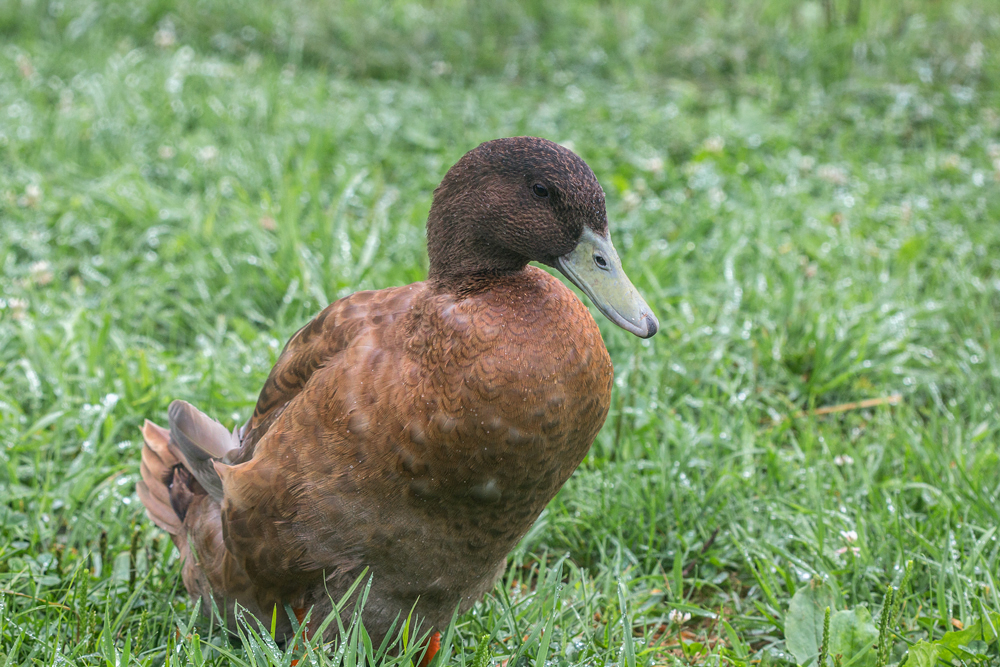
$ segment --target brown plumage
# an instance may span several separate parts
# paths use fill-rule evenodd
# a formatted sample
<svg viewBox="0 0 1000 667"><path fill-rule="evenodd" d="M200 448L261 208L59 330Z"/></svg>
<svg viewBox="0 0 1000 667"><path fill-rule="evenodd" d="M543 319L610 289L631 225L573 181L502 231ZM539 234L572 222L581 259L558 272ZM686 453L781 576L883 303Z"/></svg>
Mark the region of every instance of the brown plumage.
<svg viewBox="0 0 1000 667"><path fill-rule="evenodd" d="M429 281L351 295L329 306L291 338L263 386L251 420L233 435L185 402L171 404L169 431L146 422L138 493L152 521L171 534L184 560L183 577L189 593L229 614L237 601L269 626L273 607L314 608L313 618L322 618L366 566L374 577L363 620L377 646L396 618L412 609L433 628L444 629L456 608L463 612L491 588L504 569L506 557L583 458L607 416L612 384L612 365L595 322L582 302L556 278L526 263L531 259L554 265L590 234L608 237L603 193L591 170L572 152L542 139L516 138L489 142L468 153L448 173L436 193L428 222ZM639 331L651 336L657 327L648 307L639 315ZM290 634L290 625L279 612L281 637Z"/></svg>

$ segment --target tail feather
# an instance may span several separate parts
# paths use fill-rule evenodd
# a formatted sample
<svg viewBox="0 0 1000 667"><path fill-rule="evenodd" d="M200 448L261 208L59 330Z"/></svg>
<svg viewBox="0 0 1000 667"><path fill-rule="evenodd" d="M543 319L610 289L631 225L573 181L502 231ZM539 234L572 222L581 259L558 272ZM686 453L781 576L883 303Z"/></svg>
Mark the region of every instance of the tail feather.
<svg viewBox="0 0 1000 667"><path fill-rule="evenodd" d="M183 529L182 524L170 505L165 505L158 499L153 497L149 486L141 479L137 484L137 494L141 502L145 505L147 516L159 527L171 535L180 535Z"/></svg>
<svg viewBox="0 0 1000 667"><path fill-rule="evenodd" d="M142 431L145 444L149 449L151 455L155 455L158 460L168 468L179 462L169 448L169 430L159 426L149 420L145 420Z"/></svg>
<svg viewBox="0 0 1000 667"><path fill-rule="evenodd" d="M142 478L137 484L137 494L146 508L147 514L154 523L172 535L180 535L182 528L182 522L171 506L167 485L172 477L173 467L181 462L170 452L168 442L169 432L147 420L142 429L144 444L142 451L140 470Z"/></svg>
<svg viewBox="0 0 1000 667"><path fill-rule="evenodd" d="M165 483L163 481L162 475L153 472L149 467L146 460L142 460L140 464L141 481L146 485L150 495L154 497L156 501L170 507L170 500L168 486L169 482Z"/></svg>
<svg viewBox="0 0 1000 667"><path fill-rule="evenodd" d="M171 449L176 448L184 459L185 466L206 491L215 499L221 501L223 494L223 485L212 461L223 458L229 451L238 447L235 432L231 433L218 422L210 418L186 402L177 400L170 405L168 413L170 427L169 442Z"/></svg>
<svg viewBox="0 0 1000 667"><path fill-rule="evenodd" d="M184 517L193 492L208 494L220 501L223 493L221 480L215 466L215 461L222 458L240 443L236 432L230 433L222 425L184 401L173 401L168 412L170 428L165 429L147 420L142 428L144 443L140 465L141 479L137 484L137 492L151 520L163 529L178 538L182 537Z"/></svg>
<svg viewBox="0 0 1000 667"><path fill-rule="evenodd" d="M185 403L175 402L169 409L170 430L147 421L142 428L144 442L137 493L150 519L158 526L169 533L179 552L184 584L192 598L200 598L203 610L210 610L214 604L228 613L230 630L236 631L234 605L238 604L260 619L269 617L261 610L256 589L243 568L225 548L220 504L208 494L213 479L221 496L221 485L216 466L226 474L228 466L215 457L222 458L239 444L238 431L231 434L219 424ZM290 626L284 629L285 622L279 631L290 635ZM213 473L211 477L205 477L205 466Z"/></svg>

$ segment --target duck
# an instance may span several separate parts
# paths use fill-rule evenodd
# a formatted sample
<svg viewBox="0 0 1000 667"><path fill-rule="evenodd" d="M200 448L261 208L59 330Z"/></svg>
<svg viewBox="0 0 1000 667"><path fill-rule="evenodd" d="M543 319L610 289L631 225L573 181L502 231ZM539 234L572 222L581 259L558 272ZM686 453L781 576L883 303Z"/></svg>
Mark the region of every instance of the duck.
<svg viewBox="0 0 1000 667"><path fill-rule="evenodd" d="M137 493L150 520L169 534L179 553L184 587L204 612L215 608L233 633L240 613L254 616L281 641L289 641L305 619L325 618L362 575L370 580L361 620L376 647L412 612L429 631L421 665L429 664L451 619L482 599L504 572L508 555L585 457L609 413L614 368L594 317L576 294L555 276L530 262L553 268L578 287L610 322L643 339L655 335L660 324L629 279L611 240L603 190L590 166L570 149L540 137L514 137L487 141L467 153L450 168L434 192L426 225L429 268L426 281L349 295L328 306L289 339L264 383L249 420L231 431L184 400L169 405L167 428L145 421Z"/></svg>

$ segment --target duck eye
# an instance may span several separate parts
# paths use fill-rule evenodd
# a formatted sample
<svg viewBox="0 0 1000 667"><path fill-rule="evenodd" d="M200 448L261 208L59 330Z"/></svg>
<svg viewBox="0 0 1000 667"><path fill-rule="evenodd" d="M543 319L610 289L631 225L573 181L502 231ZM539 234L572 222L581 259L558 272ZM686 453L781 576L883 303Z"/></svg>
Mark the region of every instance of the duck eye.
<svg viewBox="0 0 1000 667"><path fill-rule="evenodd" d="M598 267L602 269L608 269L608 263L604 256L600 254L594 254L594 260Z"/></svg>
<svg viewBox="0 0 1000 667"><path fill-rule="evenodd" d="M548 191L546 187L540 183L535 183L532 188L534 194L539 197L542 198L548 197Z"/></svg>

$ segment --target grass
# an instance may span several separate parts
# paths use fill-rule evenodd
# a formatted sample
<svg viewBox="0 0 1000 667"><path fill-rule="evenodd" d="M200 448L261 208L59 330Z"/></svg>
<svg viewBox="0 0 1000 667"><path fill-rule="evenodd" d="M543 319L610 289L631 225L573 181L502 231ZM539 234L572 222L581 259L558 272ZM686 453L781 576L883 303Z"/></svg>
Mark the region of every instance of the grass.
<svg viewBox="0 0 1000 667"><path fill-rule="evenodd" d="M3 0L0 10L0 660L7 664L288 664L294 656L269 644L267 629L250 625L242 638L222 637L190 607L169 540L145 519L134 493L142 419L163 420L169 400L184 397L230 425L244 419L284 340L325 304L350 292L420 281L426 272L423 226L433 189L449 165L478 142L498 136L532 133L570 144L592 165L607 193L613 236L634 281L661 319L661 334L642 343L597 317L617 370L612 414L585 462L511 557L506 578L486 600L458 620L446 644L458 664L635 665L796 663L802 611L826 605L879 619L888 584L899 588L885 657L866 654L861 664L899 663L910 646L1000 610L1000 332L1000 22L990 2L722 2L396 2L383 4L137 0L128 4ZM358 626L338 651L311 654L312 662L407 664L412 654L368 648ZM816 409L898 394L899 402L823 415ZM985 643L965 664L997 664L997 645Z"/></svg>

